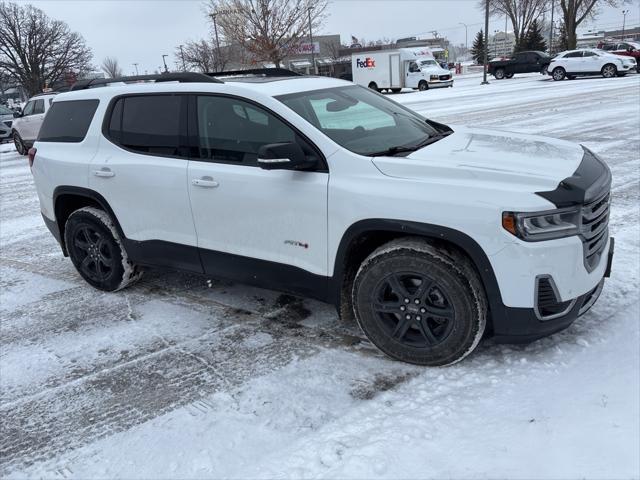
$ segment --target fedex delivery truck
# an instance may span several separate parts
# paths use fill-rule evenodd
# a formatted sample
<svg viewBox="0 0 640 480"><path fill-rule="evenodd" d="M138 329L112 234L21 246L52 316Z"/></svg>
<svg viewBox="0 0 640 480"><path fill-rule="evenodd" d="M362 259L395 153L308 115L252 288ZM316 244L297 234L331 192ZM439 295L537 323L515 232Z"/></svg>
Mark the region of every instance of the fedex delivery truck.
<svg viewBox="0 0 640 480"><path fill-rule="evenodd" d="M433 87L453 87L453 79L450 71L442 68L438 63L428 48L398 48L400 49L352 53L352 66L353 82L378 91L387 90L398 92L403 88L411 88L421 90L426 90Z"/></svg>

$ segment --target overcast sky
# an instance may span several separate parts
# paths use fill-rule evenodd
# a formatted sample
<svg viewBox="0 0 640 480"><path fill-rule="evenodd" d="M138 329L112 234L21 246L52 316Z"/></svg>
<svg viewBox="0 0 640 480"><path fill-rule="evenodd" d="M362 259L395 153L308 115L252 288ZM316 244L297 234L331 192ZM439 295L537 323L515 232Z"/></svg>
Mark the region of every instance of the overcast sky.
<svg viewBox="0 0 640 480"><path fill-rule="evenodd" d="M169 54L167 61L170 69L175 66L174 50L176 46L190 39L195 40L209 35L209 24L204 16L204 0L37 0L28 2L20 0L22 4L30 3L45 11L49 16L67 22L72 29L82 34L94 52L94 64L99 65L106 56L117 57L125 74L131 74L136 61L141 75L146 69L150 73L162 65L162 54ZM374 40L382 37L395 38L417 35L430 36L434 30L456 44L465 42L465 29L459 22L467 23L470 45L474 34L483 26L483 13L475 0L331 0L328 10L329 16L320 34L339 33L343 42L349 42L352 34L361 39ZM598 19L582 28L622 28L622 8L602 8ZM632 0L623 7L631 11L627 16L627 26L637 26L640 22L640 0ZM492 19L489 30L504 29L504 20Z"/></svg>

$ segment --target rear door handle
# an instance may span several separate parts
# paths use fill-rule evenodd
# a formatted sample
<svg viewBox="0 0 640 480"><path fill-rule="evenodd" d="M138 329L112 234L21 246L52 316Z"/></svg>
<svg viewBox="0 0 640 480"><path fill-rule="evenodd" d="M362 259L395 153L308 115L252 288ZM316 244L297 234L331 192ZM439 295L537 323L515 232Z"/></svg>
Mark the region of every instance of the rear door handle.
<svg viewBox="0 0 640 480"><path fill-rule="evenodd" d="M219 183L209 176L205 176L198 179L193 179L192 181L192 185L203 188L215 188L219 186Z"/></svg>
<svg viewBox="0 0 640 480"><path fill-rule="evenodd" d="M108 168L102 168L102 169L94 171L94 175L98 177L106 178L110 178L115 176L115 173L113 172Z"/></svg>

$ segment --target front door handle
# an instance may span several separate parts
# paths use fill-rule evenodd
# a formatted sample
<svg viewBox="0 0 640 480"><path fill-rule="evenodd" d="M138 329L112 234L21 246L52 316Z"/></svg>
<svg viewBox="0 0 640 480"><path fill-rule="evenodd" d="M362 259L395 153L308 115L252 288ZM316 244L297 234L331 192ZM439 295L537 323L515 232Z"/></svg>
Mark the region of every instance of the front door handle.
<svg viewBox="0 0 640 480"><path fill-rule="evenodd" d="M204 176L200 178L192 180L192 185L203 188L215 188L219 186L219 183L209 176Z"/></svg>
<svg viewBox="0 0 640 480"><path fill-rule="evenodd" d="M94 175L98 177L106 178L110 178L115 176L115 173L113 172L108 168L102 168L102 169L94 171Z"/></svg>

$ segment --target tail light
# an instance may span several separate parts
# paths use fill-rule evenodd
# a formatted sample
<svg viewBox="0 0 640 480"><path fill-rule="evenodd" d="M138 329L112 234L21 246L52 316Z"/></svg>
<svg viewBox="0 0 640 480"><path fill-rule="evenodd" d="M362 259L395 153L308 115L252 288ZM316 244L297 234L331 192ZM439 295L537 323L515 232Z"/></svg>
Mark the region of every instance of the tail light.
<svg viewBox="0 0 640 480"><path fill-rule="evenodd" d="M37 149L34 147L33 147L29 149L28 154L28 159L30 168L32 167L34 162L36 153L37 153Z"/></svg>

